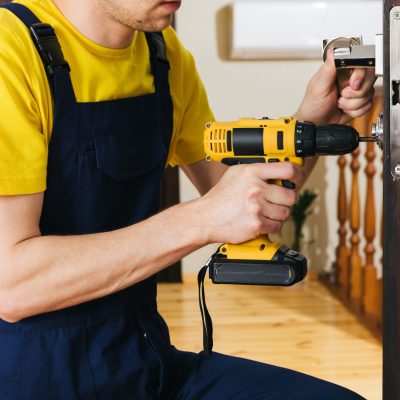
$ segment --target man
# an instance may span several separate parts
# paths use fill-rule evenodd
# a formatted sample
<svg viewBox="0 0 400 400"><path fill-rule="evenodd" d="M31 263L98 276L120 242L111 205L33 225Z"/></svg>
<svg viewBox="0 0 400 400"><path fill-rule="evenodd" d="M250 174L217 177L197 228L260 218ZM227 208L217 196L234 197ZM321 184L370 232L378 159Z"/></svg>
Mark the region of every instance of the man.
<svg viewBox="0 0 400 400"><path fill-rule="evenodd" d="M2 117L0 121L0 328L0 398L15 399L206 399L359 399L357 395L337 386L288 370L214 353L210 356L177 351L170 343L165 323L157 312L154 274L205 244L220 242L240 243L264 233L279 231L296 199L294 191L266 183L270 179L287 179L301 186L305 172L291 164L238 166L225 171L225 167L204 161L202 134L204 123L213 118L206 96L190 55L182 46L169 24L172 15L180 6L180 1L140 0L21 0L9 9L0 9L0 90L2 101ZM367 111L371 105L373 77L354 70L350 83L338 97L335 85L335 70L331 57L311 81L296 117L317 122L344 122ZM180 165L203 196L199 199L158 212L159 180L166 163ZM163 31L163 36L143 33Z"/></svg>

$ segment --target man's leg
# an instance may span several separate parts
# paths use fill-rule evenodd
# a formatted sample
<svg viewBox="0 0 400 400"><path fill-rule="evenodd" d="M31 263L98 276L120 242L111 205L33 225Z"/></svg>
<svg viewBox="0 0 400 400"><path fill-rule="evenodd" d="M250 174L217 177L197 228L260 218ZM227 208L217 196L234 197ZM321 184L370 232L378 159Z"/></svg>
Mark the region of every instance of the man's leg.
<svg viewBox="0 0 400 400"><path fill-rule="evenodd" d="M171 372L170 386L165 394L165 399L218 400L226 400L230 399L241 400L345 400L359 400L364 399L355 393L337 385L290 370L253 361L214 353L210 356L186 352L182 352L175 350L173 368Z"/></svg>

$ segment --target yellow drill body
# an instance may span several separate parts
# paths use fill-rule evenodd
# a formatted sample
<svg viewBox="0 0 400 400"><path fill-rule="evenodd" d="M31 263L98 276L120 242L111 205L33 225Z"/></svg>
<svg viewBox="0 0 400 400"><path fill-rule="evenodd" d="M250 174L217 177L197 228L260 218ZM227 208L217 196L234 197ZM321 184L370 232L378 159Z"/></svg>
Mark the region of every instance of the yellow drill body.
<svg viewBox="0 0 400 400"><path fill-rule="evenodd" d="M303 159L296 156L295 144L296 120L292 118L282 118L274 120L270 119L264 119L244 118L234 122L217 122L207 123L204 135L204 148L208 159L217 162L222 162L227 158L240 158L244 164L248 160L255 159L254 163L263 158L265 163L275 159L282 162L289 161L301 166L303 165ZM247 154L239 154L235 151L234 142L234 130L248 130L248 132L255 129L262 130L262 150L255 154L250 152Z"/></svg>
<svg viewBox="0 0 400 400"><path fill-rule="evenodd" d="M296 120L292 118L282 118L274 120L264 119L243 118L235 122L217 122L207 123L204 135L204 144L207 160L226 163L230 165L247 163L266 162L283 162L288 161L302 166L304 162L302 158L296 156L295 142ZM271 260L277 251L281 248L281 244L270 241L267 235L241 244L223 244L220 248L220 253L228 259L249 260ZM251 144L245 140L245 136L253 136ZM244 140L235 140L238 133ZM241 149L237 148L242 144Z"/></svg>
<svg viewBox="0 0 400 400"><path fill-rule="evenodd" d="M309 122L298 121L292 118L281 118L276 120L247 118L232 122L207 122L204 137L204 147L207 160L231 165L257 163L291 162L302 167L304 158L319 155L338 155L350 153L355 150L362 139L352 127L337 124L317 126ZM222 244L199 272L198 278L199 286L199 299L203 322L203 336L206 353L210 354L212 347L212 321L205 304L204 285L204 277L209 268L209 278L216 284L232 284L278 286L291 286L303 280L307 274L307 260L303 255L280 244L271 242L266 234L255 239L239 244ZM294 183L283 180L276 182L287 188L294 189Z"/></svg>
<svg viewBox="0 0 400 400"><path fill-rule="evenodd" d="M359 142L363 140L353 128L345 125L336 124L321 126L317 126L309 122L298 121L293 118L267 119L255 119L247 118L232 122L213 122L207 124L204 136L204 148L208 160L231 165L257 163L289 162L302 166L304 158L319 155L338 155L347 154L355 150L358 146ZM307 274L307 261L303 255L278 243L272 243L266 235L240 244L223 244L209 260L210 277L214 283L247 284L289 286L301 281ZM284 180L276 182L285 187L295 189L293 183Z"/></svg>

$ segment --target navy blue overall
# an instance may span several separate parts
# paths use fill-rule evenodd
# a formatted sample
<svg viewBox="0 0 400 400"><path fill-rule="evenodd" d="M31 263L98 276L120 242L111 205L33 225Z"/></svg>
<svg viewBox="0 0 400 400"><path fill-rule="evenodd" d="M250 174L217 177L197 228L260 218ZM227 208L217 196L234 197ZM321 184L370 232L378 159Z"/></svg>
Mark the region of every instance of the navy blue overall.
<svg viewBox="0 0 400 400"><path fill-rule="evenodd" d="M157 310L156 299L156 281L153 277L115 294L66 309L32 317L13 324L0 320L0 400L49 400L102 399L106 400L145 399L267 399L339 400L360 399L357 395L337 386L285 369L215 353L208 355L177 351L170 343L168 330ZM70 79L68 66L62 56L54 56L54 49L58 47L54 32L50 26L37 25L32 31L57 60L49 60L41 54L47 69L54 105L54 127L49 147L48 177L40 226L43 235L75 235L114 230L140 221L159 211L159 194L160 178L165 164L172 132L172 105L168 80L169 65L164 56L165 47L161 34L147 34L156 93L133 98L95 103L77 103ZM6 6L29 27L38 21L28 9L16 4Z"/></svg>

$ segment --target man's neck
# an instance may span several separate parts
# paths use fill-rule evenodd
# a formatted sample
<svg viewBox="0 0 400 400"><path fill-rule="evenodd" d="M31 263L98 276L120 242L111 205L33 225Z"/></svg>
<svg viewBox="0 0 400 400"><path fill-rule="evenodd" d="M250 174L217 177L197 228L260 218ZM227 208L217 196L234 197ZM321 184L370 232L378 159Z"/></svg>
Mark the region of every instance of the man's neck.
<svg viewBox="0 0 400 400"><path fill-rule="evenodd" d="M110 48L126 48L132 41L134 33L133 29L115 21L105 14L101 8L96 4L94 0L52 0L55 4L69 22L81 33L90 40L99 45Z"/></svg>

